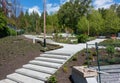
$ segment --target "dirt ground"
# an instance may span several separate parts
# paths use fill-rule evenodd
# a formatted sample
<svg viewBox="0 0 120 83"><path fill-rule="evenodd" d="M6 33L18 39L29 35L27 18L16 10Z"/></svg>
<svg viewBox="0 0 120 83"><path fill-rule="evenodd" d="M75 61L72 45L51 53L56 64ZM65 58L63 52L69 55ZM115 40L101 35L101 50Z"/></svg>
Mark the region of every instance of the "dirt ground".
<svg viewBox="0 0 120 83"><path fill-rule="evenodd" d="M10 74L16 71L14 70L22 67L22 65L26 64L31 60L32 60L36 57L40 56L41 53L44 53L40 51L41 47L40 44L34 44L33 45L32 40L27 39L21 36L19 37L8 37L0 39L0 80L6 78L6 75ZM82 65L84 63L85 57L86 56L82 56L80 55L76 57L75 56L75 60L76 58L78 59L74 61L74 60L69 61L69 63L66 63L63 67L62 66L59 70L55 75L56 75L58 83L71 83L70 78L72 66L78 65ZM63 70L64 66L66 67L66 71ZM53 46L52 47L53 49Z"/></svg>
<svg viewBox="0 0 120 83"><path fill-rule="evenodd" d="M21 68L22 66L22 65L26 64L31 60L40 55L43 52L40 52L40 45L36 44L32 44L32 41L20 36L21 37L8 37L0 39L0 80L5 78L6 76L7 75L12 73L16 70L15 69Z"/></svg>
<svg viewBox="0 0 120 83"><path fill-rule="evenodd" d="M85 56L81 56L81 54L79 55L76 56L78 57L75 57L76 60L70 60L69 63L67 63L57 71L55 75L57 79L57 83L72 83L71 76L72 67L75 66L82 66L83 65L85 60ZM78 59L76 59L76 58L77 58Z"/></svg>
<svg viewBox="0 0 120 83"><path fill-rule="evenodd" d="M70 60L58 70L55 74L56 80L57 78L57 83L73 83L71 79L72 67L75 66L82 66L86 65L87 67L88 63L88 58L89 58L89 66L94 67L92 66L97 66L97 56L95 50L95 48L93 48L88 51L90 51L89 56L90 57L87 57L86 56L85 50L81 51L82 52L77 53L77 57L75 54L75 57L74 57ZM100 49L99 52L99 61L100 65L109 65L120 64L120 50L116 50L112 57L112 59L108 53L107 54L106 49Z"/></svg>

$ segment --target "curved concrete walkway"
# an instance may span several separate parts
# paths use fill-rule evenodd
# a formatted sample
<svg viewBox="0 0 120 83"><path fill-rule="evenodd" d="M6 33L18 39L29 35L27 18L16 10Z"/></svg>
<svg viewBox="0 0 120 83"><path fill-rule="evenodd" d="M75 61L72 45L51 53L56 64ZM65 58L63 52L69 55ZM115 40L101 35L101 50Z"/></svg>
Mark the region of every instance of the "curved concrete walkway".
<svg viewBox="0 0 120 83"><path fill-rule="evenodd" d="M84 44L75 44L77 45L67 44L57 43L50 40L47 40L47 43L58 44L63 46L64 47L59 49L46 52L43 54L42 54L38 57L37 57L33 60L28 62L28 64L23 65L23 67L19 69L16 69L14 74L13 72L12 74L6 76L6 79L1 80L0 83L45 83L45 80L46 82L48 78L52 75L67 61L75 54L79 51L85 48L86 46L86 44L82 43ZM86 43L90 44L94 44L95 42L99 42L98 43L104 40L105 39L98 39L94 40ZM27 35L24 36L31 39L36 38L37 38L37 36ZM42 41L42 39L38 39ZM92 45L91 47L93 47Z"/></svg>

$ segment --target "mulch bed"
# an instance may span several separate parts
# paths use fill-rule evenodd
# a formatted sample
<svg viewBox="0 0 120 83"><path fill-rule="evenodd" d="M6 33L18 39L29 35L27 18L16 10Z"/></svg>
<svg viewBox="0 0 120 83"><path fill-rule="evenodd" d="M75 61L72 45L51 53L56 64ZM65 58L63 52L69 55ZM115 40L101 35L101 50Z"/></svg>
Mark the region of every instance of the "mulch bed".
<svg viewBox="0 0 120 83"><path fill-rule="evenodd" d="M39 56L42 52L40 52L40 46L37 44L32 44L32 40L27 39L21 36L19 37L8 37L0 39L0 80L4 79L5 77L6 79L6 75L10 74L16 71L14 70L23 67L21 66L28 63L29 61L34 59L34 58Z"/></svg>
<svg viewBox="0 0 120 83"><path fill-rule="evenodd" d="M92 66L97 66L97 56L95 50L95 48L91 48L93 49L90 49L90 53L88 58L87 56L86 58L85 50L81 51L82 52L77 53L77 57L73 58L70 60L58 70L55 74L56 80L57 78L57 83L73 83L71 79L72 67L75 66L81 66L86 65L87 67L88 61L87 63L89 57L89 61L90 61L89 64L92 68ZM105 50L107 49L100 49L99 52L99 59L100 65L107 65L120 64L120 51L118 50L116 50L112 58L111 58Z"/></svg>
<svg viewBox="0 0 120 83"><path fill-rule="evenodd" d="M64 66L60 68L55 74L55 75L57 79L57 83L72 83L71 76L70 78L72 69L73 66L82 66L83 65L85 60L85 56L81 56L84 54L79 54L79 52L76 58L78 59L74 61L74 60L67 61L69 62L64 65L62 65ZM63 69L65 66L66 70Z"/></svg>

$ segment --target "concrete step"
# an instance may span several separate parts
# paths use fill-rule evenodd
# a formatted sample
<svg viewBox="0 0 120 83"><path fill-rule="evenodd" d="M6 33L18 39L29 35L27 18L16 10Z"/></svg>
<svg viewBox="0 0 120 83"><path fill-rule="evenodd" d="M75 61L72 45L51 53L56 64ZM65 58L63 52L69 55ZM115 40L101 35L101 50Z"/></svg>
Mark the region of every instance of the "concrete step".
<svg viewBox="0 0 120 83"><path fill-rule="evenodd" d="M116 73L119 73L120 72L120 68L116 69L108 68L110 69L102 69L101 71L109 73L114 73L112 72Z"/></svg>
<svg viewBox="0 0 120 83"><path fill-rule="evenodd" d="M28 76L32 78L38 79L39 80L46 81L48 77L52 76L49 74L44 73L31 70L23 68L19 68L21 69L17 69L15 72L23 75Z"/></svg>
<svg viewBox="0 0 120 83"><path fill-rule="evenodd" d="M33 60L29 62L31 64L38 65L46 67L49 67L58 69L62 64L54 63L53 63L42 61Z"/></svg>
<svg viewBox="0 0 120 83"><path fill-rule="evenodd" d="M58 55L46 54L42 54L39 56L43 57L54 58L59 59L68 60L66 59L70 56Z"/></svg>
<svg viewBox="0 0 120 83"><path fill-rule="evenodd" d="M65 60L57 59L53 58L41 57L36 57L35 59L37 60L49 62L58 63L62 64L66 61Z"/></svg>
<svg viewBox="0 0 120 83"><path fill-rule="evenodd" d="M49 74L53 74L58 70L56 69L47 67L34 65L30 64L25 64L27 65L23 65L23 67L29 69L41 72Z"/></svg>
<svg viewBox="0 0 120 83"><path fill-rule="evenodd" d="M7 75L7 78L15 81L18 83L44 83L44 81L39 80L26 76L16 73L12 73L14 74Z"/></svg>
<svg viewBox="0 0 120 83"><path fill-rule="evenodd" d="M9 79L4 79L0 81L0 83L18 83Z"/></svg>
<svg viewBox="0 0 120 83"><path fill-rule="evenodd" d="M51 52L45 52L45 54L49 54L56 55L62 55L67 56L71 56L71 54L63 53Z"/></svg>

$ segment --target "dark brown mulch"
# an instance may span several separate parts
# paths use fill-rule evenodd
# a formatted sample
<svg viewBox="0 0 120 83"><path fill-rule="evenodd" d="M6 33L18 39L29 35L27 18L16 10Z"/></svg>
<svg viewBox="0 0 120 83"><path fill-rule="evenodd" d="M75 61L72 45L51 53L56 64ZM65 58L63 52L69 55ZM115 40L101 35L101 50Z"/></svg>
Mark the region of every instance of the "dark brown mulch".
<svg viewBox="0 0 120 83"><path fill-rule="evenodd" d="M57 83L72 83L71 76L70 78L72 69L73 66L79 66L83 65L85 60L85 56L81 56L83 55L81 54L77 56L77 60L75 61L71 60L58 70L55 75L57 79ZM67 68L65 72L63 68L66 67Z"/></svg>
<svg viewBox="0 0 120 83"><path fill-rule="evenodd" d="M82 52L77 53L77 57L74 59L78 59L76 61L72 60L70 60L58 70L55 74L56 80L57 78L57 83L72 83L71 77L72 69L73 66L83 66L85 63L87 66L88 62L85 61L88 61L88 58L89 58L89 66L93 67L91 66L97 66L97 56L95 48L93 48L89 50L90 52L89 57L85 57L87 56L85 54L85 50L81 51ZM118 50L116 50L112 58L109 56L105 49L99 49L99 61L100 65L109 65L120 64L120 57L119 59L120 55L120 51Z"/></svg>
<svg viewBox="0 0 120 83"><path fill-rule="evenodd" d="M15 70L16 69L23 67L21 66L25 64L26 64L31 60L40 55L41 51L40 53L40 47L39 44L32 44L32 41L28 39L24 39L26 38L19 36L21 37L8 37L0 39L0 80L6 78L6 75L13 73Z"/></svg>

